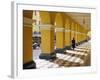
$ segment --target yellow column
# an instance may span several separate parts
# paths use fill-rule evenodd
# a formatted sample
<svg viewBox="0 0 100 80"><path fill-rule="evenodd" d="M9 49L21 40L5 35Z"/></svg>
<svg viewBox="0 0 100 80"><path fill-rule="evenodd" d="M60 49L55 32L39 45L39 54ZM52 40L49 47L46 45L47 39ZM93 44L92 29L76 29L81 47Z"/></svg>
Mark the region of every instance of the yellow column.
<svg viewBox="0 0 100 80"><path fill-rule="evenodd" d="M51 59L56 58L56 54L54 52L54 26L51 25L51 21L52 23L51 19L50 12L42 11L40 11L40 17L41 23L40 27L41 37L41 51L42 51L39 57L39 58L48 60Z"/></svg>
<svg viewBox="0 0 100 80"><path fill-rule="evenodd" d="M23 54L24 52L23 58L23 62L24 64L32 60L32 27L28 26L30 25L25 26L24 24L23 33Z"/></svg>
<svg viewBox="0 0 100 80"><path fill-rule="evenodd" d="M80 44L82 40L82 27L80 25Z"/></svg>
<svg viewBox="0 0 100 80"><path fill-rule="evenodd" d="M82 25L81 27L80 25L80 42L82 45L83 41L83 30L84 30Z"/></svg>
<svg viewBox="0 0 100 80"><path fill-rule="evenodd" d="M85 27L84 34L84 40L86 41L87 40L86 35L87 37L86 29Z"/></svg>
<svg viewBox="0 0 100 80"><path fill-rule="evenodd" d="M72 41L74 37L75 39L75 34L74 27L75 29L74 22L72 22L71 25L71 39Z"/></svg>
<svg viewBox="0 0 100 80"><path fill-rule="evenodd" d="M78 28L77 30L78 26L79 25L75 24L75 36L76 46L78 42Z"/></svg>
<svg viewBox="0 0 100 80"><path fill-rule="evenodd" d="M52 25L44 24L45 25L40 25L41 37L41 48L42 52L39 57L42 59L47 59L47 60L56 58L56 55L54 51L54 29Z"/></svg>
<svg viewBox="0 0 100 80"><path fill-rule="evenodd" d="M33 55L32 50L32 11L28 11L24 10L23 13L23 69L29 69L36 68L36 65L34 61L33 62L33 58L32 53Z"/></svg>
<svg viewBox="0 0 100 80"><path fill-rule="evenodd" d="M83 28L83 43L85 40L85 28Z"/></svg>
<svg viewBox="0 0 100 80"><path fill-rule="evenodd" d="M91 36L90 37L91 33L89 29L86 29L86 40L88 40L92 37Z"/></svg>
<svg viewBox="0 0 100 80"><path fill-rule="evenodd" d="M79 44L80 42L80 24L79 26Z"/></svg>
<svg viewBox="0 0 100 80"><path fill-rule="evenodd" d="M62 27L57 28L59 27L55 28L56 32L56 52L62 53L63 52L64 44L64 28Z"/></svg>
<svg viewBox="0 0 100 80"><path fill-rule="evenodd" d="M80 41L80 34L79 29L80 27L78 23L77 28L77 41L78 45Z"/></svg>
<svg viewBox="0 0 100 80"><path fill-rule="evenodd" d="M62 53L64 52L64 27L63 22L64 24L63 20L62 13L57 13L55 19L55 28L56 42L56 48L55 52Z"/></svg>
<svg viewBox="0 0 100 80"><path fill-rule="evenodd" d="M69 18L66 19L65 28L65 49L71 49L71 34L70 31L71 33L70 26L70 22Z"/></svg>
<svg viewBox="0 0 100 80"><path fill-rule="evenodd" d="M87 29L85 27L85 40L87 40Z"/></svg>
<svg viewBox="0 0 100 80"><path fill-rule="evenodd" d="M82 30L82 40L84 43L84 27L82 26L83 27Z"/></svg>
<svg viewBox="0 0 100 80"><path fill-rule="evenodd" d="M83 35L82 30L83 32L83 28L84 27L80 26L80 41L82 44L83 39L82 41L83 36L82 38Z"/></svg>

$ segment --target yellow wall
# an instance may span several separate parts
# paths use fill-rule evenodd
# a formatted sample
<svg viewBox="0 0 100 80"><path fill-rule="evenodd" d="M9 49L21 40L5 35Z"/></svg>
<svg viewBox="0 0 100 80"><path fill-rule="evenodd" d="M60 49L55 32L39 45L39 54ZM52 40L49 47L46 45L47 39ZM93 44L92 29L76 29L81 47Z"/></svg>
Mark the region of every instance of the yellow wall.
<svg viewBox="0 0 100 80"><path fill-rule="evenodd" d="M50 53L50 42L49 44L50 40L50 32L47 30L41 30L41 36L42 34L41 41L42 45L41 48L44 54L46 51L46 53ZM49 37L46 37L47 36ZM45 47L45 45L46 45L46 46ZM45 51L45 52L44 53L44 51Z"/></svg>
<svg viewBox="0 0 100 80"><path fill-rule="evenodd" d="M51 27L55 27L51 25L51 17L50 12L45 12L41 11L40 13L41 21L42 26L40 26L41 36L42 36L41 39L41 45L42 53L47 54L52 54L50 53L54 52L54 28ZM53 13L52 16L54 16ZM53 23L52 22L52 24L53 24Z"/></svg>
<svg viewBox="0 0 100 80"><path fill-rule="evenodd" d="M64 46L64 33L62 32L56 32L56 47L59 48L63 48Z"/></svg>
<svg viewBox="0 0 100 80"><path fill-rule="evenodd" d="M65 46L70 46L71 42L70 44L70 32L65 32Z"/></svg>
<svg viewBox="0 0 100 80"><path fill-rule="evenodd" d="M57 13L55 18L56 26L57 27L63 27L63 20L61 14L62 13Z"/></svg>
<svg viewBox="0 0 100 80"><path fill-rule="evenodd" d="M40 10L40 14L41 24L50 24L50 16L49 12L41 11Z"/></svg>
<svg viewBox="0 0 100 80"><path fill-rule="evenodd" d="M26 63L32 60L32 27L26 26L24 26L23 29L23 63Z"/></svg>
<svg viewBox="0 0 100 80"><path fill-rule="evenodd" d="M65 28L66 29L68 29L69 31L70 27L70 21L68 17L66 17Z"/></svg>
<svg viewBox="0 0 100 80"><path fill-rule="evenodd" d="M32 17L33 11L31 10L23 10L23 16L28 18L32 19Z"/></svg>
<svg viewBox="0 0 100 80"><path fill-rule="evenodd" d="M76 44L78 42L77 37L78 39L77 35L78 37L77 28L77 23L75 23L75 36Z"/></svg>
<svg viewBox="0 0 100 80"><path fill-rule="evenodd" d="M23 64L29 62L30 60L31 62L33 58L32 55L32 17L33 11L29 10L24 10L23 13ZM27 20L26 21L26 19L27 19Z"/></svg>
<svg viewBox="0 0 100 80"><path fill-rule="evenodd" d="M71 24L71 41L74 37L75 39L75 35L74 32L75 34L74 30L74 26L75 28L74 23L73 21Z"/></svg>
<svg viewBox="0 0 100 80"><path fill-rule="evenodd" d="M53 52L54 48L53 50L54 46L54 44L52 47L53 41L51 38L51 35L53 32L52 30L52 33L49 31L51 30L41 30L41 36L42 34L41 41L42 44L41 45L42 53L48 53L48 54L52 52ZM52 36L53 36L54 35L52 35Z"/></svg>
<svg viewBox="0 0 100 80"><path fill-rule="evenodd" d="M50 20L52 25L56 24L55 23L56 12L49 12L50 14Z"/></svg>
<svg viewBox="0 0 100 80"><path fill-rule="evenodd" d="M63 23L63 19L61 13L57 13L55 19L56 26L55 27L59 30L56 30L56 48L64 48L64 31L63 27L64 29Z"/></svg>
<svg viewBox="0 0 100 80"><path fill-rule="evenodd" d="M66 17L65 28L65 46L70 46L71 42L70 44L70 36L71 38L70 29L70 21L68 17ZM67 30L69 31L66 31Z"/></svg>

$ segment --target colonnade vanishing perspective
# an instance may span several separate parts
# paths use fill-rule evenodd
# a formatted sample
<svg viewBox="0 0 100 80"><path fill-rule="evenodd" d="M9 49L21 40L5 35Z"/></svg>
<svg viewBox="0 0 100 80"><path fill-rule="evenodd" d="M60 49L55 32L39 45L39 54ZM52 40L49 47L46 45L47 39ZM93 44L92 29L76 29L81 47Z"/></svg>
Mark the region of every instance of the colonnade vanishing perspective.
<svg viewBox="0 0 100 80"><path fill-rule="evenodd" d="M39 13L40 20L40 24L38 26L40 27L41 37L41 51L42 51L39 57L41 59L47 59L45 60L55 59L56 57L56 53L60 53L63 54L65 50L70 49L71 49L71 41L74 37L75 38L76 44L77 45L78 45L86 41L87 41L88 38L87 33L91 30L86 27L81 25L73 19L66 13L68 12L58 12L42 11L38 11ZM33 15L34 11L28 10L23 10L23 64L24 64L23 68L25 69L36 68L36 65L34 61L33 62L33 57L31 56L35 53L32 54L32 27L35 27L31 25L34 21L33 22L32 17L36 17ZM28 67L26 66L30 64L34 65L30 67Z"/></svg>

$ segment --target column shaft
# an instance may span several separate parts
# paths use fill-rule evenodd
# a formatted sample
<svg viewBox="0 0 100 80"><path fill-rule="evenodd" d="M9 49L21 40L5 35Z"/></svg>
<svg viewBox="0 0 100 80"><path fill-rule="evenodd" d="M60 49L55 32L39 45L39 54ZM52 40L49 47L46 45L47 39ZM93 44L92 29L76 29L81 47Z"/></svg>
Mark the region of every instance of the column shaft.
<svg viewBox="0 0 100 80"><path fill-rule="evenodd" d="M65 29L65 49L71 49L71 43L70 38L71 34L70 36L70 30L69 29Z"/></svg>
<svg viewBox="0 0 100 80"><path fill-rule="evenodd" d="M49 25L42 25L40 26L41 36L41 47L42 53L40 54L40 58L43 59L47 59L47 60L56 58L56 55L54 51L54 30L53 26Z"/></svg>
<svg viewBox="0 0 100 80"><path fill-rule="evenodd" d="M23 29L23 69L31 69L36 68L36 65L34 61L33 62L33 58L32 54L33 56L32 49L32 19L28 18L25 18L24 16L24 21L23 26L24 24Z"/></svg>
<svg viewBox="0 0 100 80"><path fill-rule="evenodd" d="M56 52L63 53L64 45L64 28L56 28Z"/></svg>

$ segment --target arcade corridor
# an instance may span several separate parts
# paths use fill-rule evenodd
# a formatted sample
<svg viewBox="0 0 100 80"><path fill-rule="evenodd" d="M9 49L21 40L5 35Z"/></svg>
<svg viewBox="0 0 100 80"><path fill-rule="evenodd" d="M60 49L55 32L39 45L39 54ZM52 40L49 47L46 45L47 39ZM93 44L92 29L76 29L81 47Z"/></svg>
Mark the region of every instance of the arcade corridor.
<svg viewBox="0 0 100 80"><path fill-rule="evenodd" d="M91 14L89 13L85 13L67 12L61 12L43 11L37 11L27 10L23 10L23 69L34 69L47 68L72 67L90 66L91 64L91 26ZM75 47L73 50L72 43L73 37L75 40Z"/></svg>

